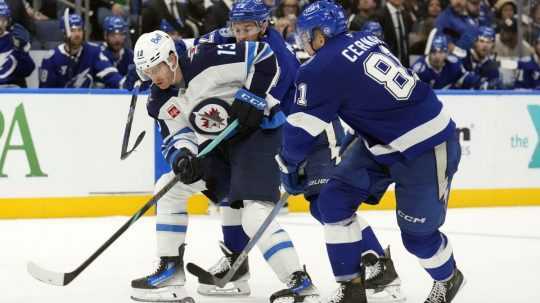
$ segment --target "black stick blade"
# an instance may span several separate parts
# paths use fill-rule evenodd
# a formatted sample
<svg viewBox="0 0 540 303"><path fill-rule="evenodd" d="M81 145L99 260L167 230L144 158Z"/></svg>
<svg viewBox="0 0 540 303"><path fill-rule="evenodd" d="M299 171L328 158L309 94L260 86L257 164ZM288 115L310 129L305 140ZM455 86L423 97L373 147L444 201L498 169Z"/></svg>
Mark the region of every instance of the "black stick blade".
<svg viewBox="0 0 540 303"><path fill-rule="evenodd" d="M193 263L188 263L186 266L187 270L192 274L201 280L210 282L214 285L216 285L220 287L224 287L226 285L219 285L221 284L218 278L199 266Z"/></svg>

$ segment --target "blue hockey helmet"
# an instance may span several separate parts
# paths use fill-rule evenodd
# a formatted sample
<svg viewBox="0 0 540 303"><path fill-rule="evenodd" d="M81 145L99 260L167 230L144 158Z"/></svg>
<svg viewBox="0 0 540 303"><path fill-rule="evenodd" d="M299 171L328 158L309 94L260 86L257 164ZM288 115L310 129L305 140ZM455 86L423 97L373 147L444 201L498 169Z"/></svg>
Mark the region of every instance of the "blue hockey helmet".
<svg viewBox="0 0 540 303"><path fill-rule="evenodd" d="M163 19L161 19L160 24L160 30L167 33L171 33L176 31L176 30L167 20Z"/></svg>
<svg viewBox="0 0 540 303"><path fill-rule="evenodd" d="M60 27L62 31L66 32L66 28L72 29L73 28L84 28L84 21L80 15L76 14L65 14L61 20L60 21Z"/></svg>
<svg viewBox="0 0 540 303"><path fill-rule="evenodd" d="M496 34L494 28L487 26L482 26L478 28L478 38L483 38L487 39L491 41L495 41L495 36Z"/></svg>
<svg viewBox="0 0 540 303"><path fill-rule="evenodd" d="M231 10L229 14L229 18L230 22L252 21L259 22L264 22L270 18L270 10L268 6L264 4L263 0L239 0L233 3Z"/></svg>
<svg viewBox="0 0 540 303"><path fill-rule="evenodd" d="M311 43L313 36L314 29L319 29L327 38L331 38L340 34L347 32L347 20L344 12L341 6L332 2L322 0L324 1L318 1L311 4L304 9L297 20L297 34L298 44L304 48L305 43Z"/></svg>
<svg viewBox="0 0 540 303"><path fill-rule="evenodd" d="M117 16L109 16L104 19L104 23L103 26L105 34L112 33L127 33L128 31L128 25L126 21L121 17Z"/></svg>
<svg viewBox="0 0 540 303"><path fill-rule="evenodd" d="M4 1L0 0L0 17L4 17L9 18L11 17L11 12L9 7Z"/></svg>
<svg viewBox="0 0 540 303"><path fill-rule="evenodd" d="M431 43L430 50L430 52L440 51L444 52L448 52L448 40L446 36L441 34L436 34Z"/></svg>
<svg viewBox="0 0 540 303"><path fill-rule="evenodd" d="M383 38L383 31L382 27L379 22L373 21L367 21L369 22L365 22L361 29L361 31L365 31L370 33L374 35L378 38L382 40Z"/></svg>

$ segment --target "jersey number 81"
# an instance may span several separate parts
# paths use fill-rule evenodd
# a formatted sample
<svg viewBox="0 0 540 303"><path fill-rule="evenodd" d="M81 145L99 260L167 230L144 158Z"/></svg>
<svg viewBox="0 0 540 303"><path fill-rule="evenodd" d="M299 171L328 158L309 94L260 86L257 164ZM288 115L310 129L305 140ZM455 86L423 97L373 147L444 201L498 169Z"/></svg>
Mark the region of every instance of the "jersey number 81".
<svg viewBox="0 0 540 303"><path fill-rule="evenodd" d="M367 75L375 81L380 84L399 101L407 100L410 96L416 84L417 78L409 73L407 69L403 67L395 57L391 53L385 54L377 52L372 52L364 62L364 69Z"/></svg>

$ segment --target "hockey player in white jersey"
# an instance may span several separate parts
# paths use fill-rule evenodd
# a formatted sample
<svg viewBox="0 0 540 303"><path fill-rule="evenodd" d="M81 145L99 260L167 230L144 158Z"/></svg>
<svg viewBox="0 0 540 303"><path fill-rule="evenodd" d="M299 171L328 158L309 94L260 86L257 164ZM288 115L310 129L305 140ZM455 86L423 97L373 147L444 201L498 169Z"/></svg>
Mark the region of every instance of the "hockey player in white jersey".
<svg viewBox="0 0 540 303"><path fill-rule="evenodd" d="M185 52L176 50L172 39L165 32L155 31L141 36L135 46L135 64L142 79L152 80L153 84L147 106L149 114L158 123L164 142L162 149L165 158L182 182L173 187L159 202L157 208L157 247L160 264L156 272L148 276L132 281L133 299L148 302L180 302L188 296L184 288L185 278L183 266L184 243L188 220L186 209L186 199L194 193L204 190L219 200L228 199L233 203L242 200L242 229L251 237L279 199L279 170L273 158L279 148L281 136L281 125L286 121L277 100L269 94L279 75L279 69L273 52L267 44L258 42L248 42L220 45L200 45ZM271 301L286 300L297 302L306 302L319 296L307 273L302 268L290 237L275 221L268 228L257 244L268 263L289 291L278 291L286 296L273 296ZM196 158L197 151L223 130L232 119L238 119L240 126L236 134L203 159ZM173 177L171 173L158 180L157 190Z"/></svg>

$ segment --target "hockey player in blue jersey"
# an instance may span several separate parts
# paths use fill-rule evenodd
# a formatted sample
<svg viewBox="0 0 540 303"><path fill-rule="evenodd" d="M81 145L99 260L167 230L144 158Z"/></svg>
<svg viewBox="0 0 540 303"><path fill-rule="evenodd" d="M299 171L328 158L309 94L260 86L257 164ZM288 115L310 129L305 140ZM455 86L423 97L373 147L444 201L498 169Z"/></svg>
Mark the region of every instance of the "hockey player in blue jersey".
<svg viewBox="0 0 540 303"><path fill-rule="evenodd" d="M147 107L149 114L156 120L163 139L162 151L173 171L159 179L156 189L160 188L177 174L181 180L157 204L157 244L160 266L156 272L148 276L132 281L133 296L135 300L148 302L179 301L187 296L184 289L185 277L183 267L184 243L188 220L186 209L187 199L194 193L202 191L216 201L229 200L231 205L242 204L241 225L247 236L253 236L280 197L279 186L279 170L273 158L279 147L281 139L281 127L285 120L278 101L268 93L278 79L279 69L273 51L265 42L244 42L233 44L202 44L185 51L176 51L173 39L161 30L141 35L135 46L135 63L142 79L151 80L153 84ZM289 299L300 302L318 298L318 292L302 267L293 244L287 232L274 220L257 244L265 259L282 282L288 287L272 295L271 301ZM199 150L224 129L232 119L238 119L240 126L236 134L203 159L195 157Z"/></svg>
<svg viewBox="0 0 540 303"><path fill-rule="evenodd" d="M384 35L382 27L379 22L373 21L368 21L366 22L365 22L361 29L361 31L365 31L370 33L372 34L381 40L384 40Z"/></svg>
<svg viewBox="0 0 540 303"><path fill-rule="evenodd" d="M498 67L499 67L492 54L494 46L495 36L495 31L492 27L482 26L478 29L479 35L472 49L468 52L467 56L463 61L463 65L467 71L472 72L480 77L480 81L477 85L476 89L500 89L502 85L502 81L500 75Z"/></svg>
<svg viewBox="0 0 540 303"><path fill-rule="evenodd" d="M61 44L55 49L50 51L49 55L45 57L40 68L40 73L39 78L41 88L85 88L94 87L97 82L103 83L107 88L117 88L122 87L125 80L107 57L103 53L99 46L84 41L84 22L80 15L66 13L60 21L60 26L65 36L65 42Z"/></svg>
<svg viewBox="0 0 540 303"><path fill-rule="evenodd" d="M480 77L473 71L467 71L460 60L456 57L448 53L448 42L446 36L438 34L432 40L431 45L428 45L429 53L425 56L419 58L412 67L420 79L435 89L453 89L457 88L468 89L474 88L478 86L480 82Z"/></svg>
<svg viewBox="0 0 540 303"><path fill-rule="evenodd" d="M466 6L468 0L450 0L450 4L439 15L436 19L435 26L438 32L446 35L450 42L450 49L451 53L459 58L464 58L467 52L473 45L477 35L478 25L473 18L468 15Z"/></svg>
<svg viewBox="0 0 540 303"><path fill-rule="evenodd" d="M9 8L5 2L0 1L0 87L4 86L27 87L25 78L31 74L35 68L35 63L29 54L30 44L30 36L28 32L22 25L18 24L11 25L11 13Z"/></svg>
<svg viewBox="0 0 540 303"><path fill-rule="evenodd" d="M129 66L133 64L133 52L131 48L125 46L128 32L128 24L122 17L116 16L107 16L104 21L104 34L105 42L102 49L103 53L109 60L122 76L126 76L129 70Z"/></svg>
<svg viewBox="0 0 540 303"><path fill-rule="evenodd" d="M534 46L534 54L521 58L518 62L518 74L517 79L515 84L516 88L531 89L540 89L540 31L536 38Z"/></svg>
<svg viewBox="0 0 540 303"><path fill-rule="evenodd" d="M284 127L284 139L279 158L283 184L298 184L299 169L317 137L329 122L339 117L359 135L334 169L329 180L320 193L319 206L324 225L327 250L335 277L340 285L334 295L324 302L341 303L366 303L362 257L365 248L361 224L356 213L360 201L380 198L391 183L395 183L397 208L396 215L404 246L415 256L434 281L432 289L425 302L434 303L451 302L464 283L463 274L457 269L449 239L438 229L444 222L450 186L460 160L460 146L455 130L455 124L445 112L431 87L416 78L413 72L403 67L382 41L366 32L347 33L345 14L340 6L320 0L308 6L298 18L297 29L300 42L313 58L301 66L296 79L297 92L295 103Z"/></svg>
<svg viewBox="0 0 540 303"><path fill-rule="evenodd" d="M268 26L270 14L269 8L260 0L239 0L233 4L229 16L230 28L217 30L199 39L198 43L228 43L246 41L263 41L269 44L276 56L280 70L279 78L275 86L270 92L271 96L280 101L280 107L287 116L294 101L295 88L294 79L300 64L280 33ZM343 128L337 118L317 137L317 141L311 152L306 158L303 177L305 185L297 190L294 194L303 194L310 203L310 210L314 218L322 223L317 204L319 191L328 179L329 170L338 158L338 149L343 133ZM238 257L249 239L242 230L241 221L241 211L233 208L227 203L221 203L220 212L222 217L224 241L221 248L226 256L209 270L219 277L225 276L231 265ZM389 257L389 252L387 256L369 226L364 232L364 236L374 239L371 251L373 256L374 272L378 271L379 275L375 275L370 284L371 290L378 289L378 298L387 301L398 301L404 299L400 292L399 280ZM248 273L247 260L245 265L233 281L240 291L232 293L227 290L208 284L211 281L201 281L198 292L205 295L242 295L244 291L250 290L247 281ZM379 279L383 274L385 278L392 277L390 281Z"/></svg>

